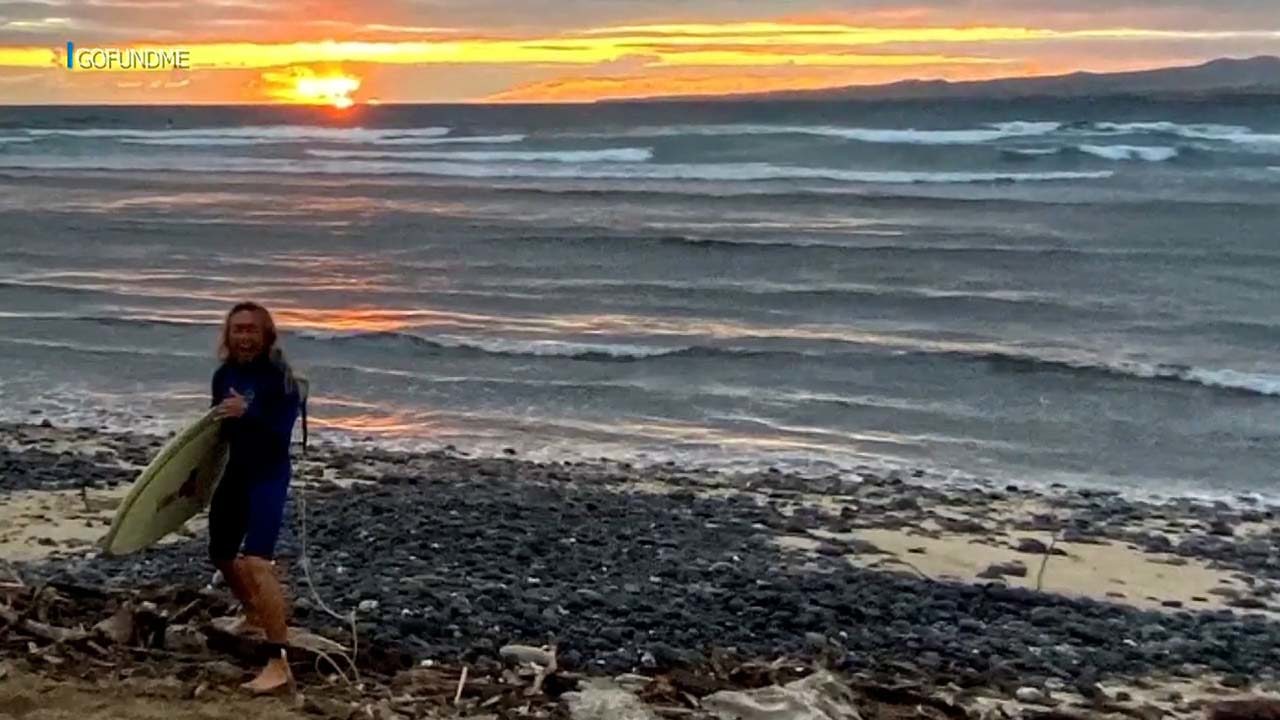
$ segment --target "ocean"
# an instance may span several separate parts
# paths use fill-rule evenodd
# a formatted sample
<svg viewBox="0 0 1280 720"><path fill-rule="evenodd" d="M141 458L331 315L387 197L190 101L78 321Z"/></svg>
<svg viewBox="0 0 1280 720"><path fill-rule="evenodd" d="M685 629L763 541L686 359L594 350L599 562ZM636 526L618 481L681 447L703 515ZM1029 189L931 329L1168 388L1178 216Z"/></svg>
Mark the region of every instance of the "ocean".
<svg viewBox="0 0 1280 720"><path fill-rule="evenodd" d="M508 448L535 459L592 460L822 473L891 468L924 470L944 479L1087 485L1140 493L1218 495L1273 492L1280 467L1280 99L1239 98L1179 102L1146 100L619 104L594 106L387 106L350 108L0 108L0 420L152 432L169 432L206 406L218 324L230 302L256 298L275 310L293 361L313 381L312 428L315 440L497 454Z"/></svg>

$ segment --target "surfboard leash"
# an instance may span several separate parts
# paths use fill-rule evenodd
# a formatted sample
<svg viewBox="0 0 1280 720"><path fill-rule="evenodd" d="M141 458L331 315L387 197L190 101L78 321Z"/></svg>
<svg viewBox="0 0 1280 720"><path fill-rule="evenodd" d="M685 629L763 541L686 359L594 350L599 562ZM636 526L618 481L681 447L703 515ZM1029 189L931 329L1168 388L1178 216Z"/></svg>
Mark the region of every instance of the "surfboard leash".
<svg viewBox="0 0 1280 720"><path fill-rule="evenodd" d="M298 500L300 520L300 561L306 582L314 601L319 608L335 619L349 623L352 640L350 657L343 653L336 653L346 660L352 671L355 683L360 683L360 675L355 659L358 655L357 610L353 609L347 616L341 615L329 607L320 596L316 588L311 574L307 540L306 483L302 481L298 488ZM300 412L302 423L302 458L304 465L308 460L308 439L307 402L309 394L309 382L303 379L298 379L300 402ZM354 684L331 657L321 651L317 656L327 661L349 685Z"/></svg>

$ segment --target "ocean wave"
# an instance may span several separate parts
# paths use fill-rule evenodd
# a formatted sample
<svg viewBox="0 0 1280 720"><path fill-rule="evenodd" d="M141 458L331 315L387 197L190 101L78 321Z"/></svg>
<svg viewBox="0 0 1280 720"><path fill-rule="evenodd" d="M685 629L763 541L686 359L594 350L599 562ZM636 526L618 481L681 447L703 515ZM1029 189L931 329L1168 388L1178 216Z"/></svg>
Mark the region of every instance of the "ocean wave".
<svg viewBox="0 0 1280 720"><path fill-rule="evenodd" d="M20 137L0 137L0 145L9 144L28 144L33 142L32 138Z"/></svg>
<svg viewBox="0 0 1280 720"><path fill-rule="evenodd" d="M1267 397L1280 397L1280 375L1244 372L1226 369L1215 369L1168 363L1150 363L1123 361L1111 362L1069 358L1050 358L1027 354L992 352L972 354L949 351L945 353L1027 371L1039 370L1107 375L1124 378L1188 383L1209 388Z"/></svg>
<svg viewBox="0 0 1280 720"><path fill-rule="evenodd" d="M316 141L364 143L397 138L428 139L446 137L452 129L445 127L403 128L379 128L367 129L362 127L340 128L317 126L275 125L271 126L242 126L217 128L167 129L112 129L98 128L76 129L44 129L28 128L23 131L31 137L63 137L150 140L157 144L179 144L184 140L202 140L207 144L224 144L219 141L251 141L276 143Z"/></svg>
<svg viewBox="0 0 1280 720"><path fill-rule="evenodd" d="M1077 149L1083 153L1110 160L1123 161L1137 160L1149 162L1163 162L1177 158L1181 152L1175 147L1117 145L1113 146L1099 145L1080 145Z"/></svg>
<svg viewBox="0 0 1280 720"><path fill-rule="evenodd" d="M315 341L345 344L367 344L385 347L393 346L406 347L434 354L453 352L469 352L499 356L572 359L590 361L631 361L676 355L692 350L693 348L645 345L628 343L587 343L552 340L519 340L504 338L463 338L444 336L428 338L413 334L393 331L373 332L338 332L302 330L294 332L295 336Z"/></svg>
<svg viewBox="0 0 1280 720"><path fill-rule="evenodd" d="M857 171L817 167L785 166L761 163L679 164L644 165L638 164L553 165L460 163L456 162L415 162L336 160L297 161L277 158L203 157L185 167L178 164L179 158L160 156L93 156L7 155L0 158L0 168L30 170L152 171L343 175L426 175L446 177L495 179L636 180L676 180L722 182L746 182L804 180L868 184L972 184L1042 182L1109 178L1115 173L1108 171L1078 172L953 172Z"/></svg>
<svg viewBox="0 0 1280 720"><path fill-rule="evenodd" d="M1093 144L1047 148L1007 148L1000 151L1013 159L1030 159L1076 153L1113 161L1132 161L1163 162L1178 158L1182 153L1181 148L1165 146L1099 145Z"/></svg>
<svg viewBox="0 0 1280 720"><path fill-rule="evenodd" d="M637 138L699 136L728 137L762 135L802 135L879 144L920 145L982 145L1009 139L1044 137L1061 137L1136 135L1150 135L1258 146L1280 145L1280 134L1261 133L1245 126L1212 124L1185 124L1167 121L1070 123L1053 121L1008 121L961 129L877 128L831 125L735 124L648 126L608 132L566 133L572 137L630 137Z"/></svg>
<svg viewBox="0 0 1280 720"><path fill-rule="evenodd" d="M527 135L521 134L503 134L497 135L458 136L425 138L415 137L390 137L378 138L367 141L367 144L396 146L401 145L434 146L439 145L468 144L485 144L489 145L516 144L523 142L527 139Z"/></svg>
<svg viewBox="0 0 1280 720"><path fill-rule="evenodd" d="M634 147L595 150L561 151L374 151L310 149L305 153L314 157L337 159L441 160L445 161L488 162L620 163L642 163L653 159L653 149Z"/></svg>
<svg viewBox="0 0 1280 720"><path fill-rule="evenodd" d="M217 137L195 136L142 138L138 137L116 138L121 144L186 147L237 147L305 143L319 141L323 142L347 144L411 146L427 146L469 144L512 144L524 142L526 135L510 135L441 137L425 135L383 137L356 137L348 136L338 139L329 137L319 138L310 135L283 137Z"/></svg>
<svg viewBox="0 0 1280 720"><path fill-rule="evenodd" d="M1000 123L992 123L987 125L998 131L1008 133L1012 136L1029 136L1049 134L1064 128L1064 123L1052 121L1011 121Z"/></svg>
<svg viewBox="0 0 1280 720"><path fill-rule="evenodd" d="M880 144L953 145L976 145L1007 138L1046 135L1060 128L1062 124L1053 122L1033 123L1023 121L990 125L982 128L954 130L934 130L825 126L730 124L718 125L694 125L641 127L610 134L589 133L586 137L639 137L708 136L805 135Z"/></svg>
<svg viewBox="0 0 1280 720"><path fill-rule="evenodd" d="M727 303L742 303L743 296L767 299L772 304L788 300L811 302L818 299L832 298L844 300L881 301L912 303L946 303L953 312L960 303L1018 306L1043 306L1058 309L1086 309L1095 313L1109 304L1102 298L1073 298L1042 292L1006 290L953 290L929 287L897 287L856 283L809 283L720 281L713 279L693 281L673 281L597 278L593 279L540 279L496 281L491 285L494 292L516 289L539 291L587 291L593 294L606 294L625 289L656 295L668 294L680 296L694 295L704 299L721 295L730 297L716 301ZM739 247L749 247L755 243L737 243Z"/></svg>
<svg viewBox="0 0 1280 720"><path fill-rule="evenodd" d="M384 352L398 348L431 355L466 354L524 358L559 359L583 362L654 362L676 360L709 360L746 359L793 362L799 359L818 362L832 361L847 365L851 358L890 354L900 357L943 358L966 363L975 362L1018 372L1050 372L1100 376L1141 381L1182 383L1217 390L1262 397L1280 397L1280 374L1200 367L1185 364L1130 361L1050 352L1038 353L1007 349L980 343L935 342L908 337L826 342L819 345L796 348L756 347L733 345L660 345L629 342L602 343L445 335L426 337L402 331L344 332L338 331L292 330L290 336L315 342L360 345ZM199 320L152 317L99 317L18 313L9 315L15 318L82 321L111 326L184 327L210 324ZM86 352L100 352L100 347L85 348Z"/></svg>
<svg viewBox="0 0 1280 720"><path fill-rule="evenodd" d="M341 342L406 344L438 353L471 352L503 356L551 358L603 362L637 362L682 359L708 359L722 362L728 358L803 358L811 360L839 360L871 351L890 350L898 354L922 357L946 357L968 362L980 362L1024 371L1064 372L1108 376L1148 381L1179 382L1256 396L1280 397L1280 375L1198 367L1167 363L1149 363L1052 356L990 349L982 346L958 349L950 344L884 347L872 344L862 348L851 347L833 350L795 349L768 349L747 347L692 345L675 347L631 344L612 344L490 338L426 338L406 333L382 332L347 334L323 333L303 334L315 340Z"/></svg>
<svg viewBox="0 0 1280 720"><path fill-rule="evenodd" d="M1058 155L1062 153L1065 148L1013 148L1004 150L1005 153L1016 156L1027 157L1041 157Z"/></svg>
<svg viewBox="0 0 1280 720"><path fill-rule="evenodd" d="M1242 126L1214 124L1183 124L1165 121L1125 123L1101 122L1091 125L1094 130L1111 134L1151 134L1170 135L1183 138L1226 142L1249 145L1268 144L1280 144L1280 134L1259 133L1248 127Z"/></svg>

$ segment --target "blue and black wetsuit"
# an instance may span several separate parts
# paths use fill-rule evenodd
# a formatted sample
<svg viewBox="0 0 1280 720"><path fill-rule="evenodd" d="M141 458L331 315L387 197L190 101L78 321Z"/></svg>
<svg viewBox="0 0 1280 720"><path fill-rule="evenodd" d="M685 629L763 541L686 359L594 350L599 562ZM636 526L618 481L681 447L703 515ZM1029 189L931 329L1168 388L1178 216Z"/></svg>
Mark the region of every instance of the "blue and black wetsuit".
<svg viewBox="0 0 1280 720"><path fill-rule="evenodd" d="M292 430L299 413L299 398L296 387L291 387L285 369L264 356L249 364L224 363L216 372L212 381L212 404L216 406L230 396L233 389L247 400L247 409L243 417L223 420L222 431L230 446L229 463L212 500L209 519L210 557L216 563L231 561L239 554L272 559L282 524L291 475L290 446Z"/></svg>

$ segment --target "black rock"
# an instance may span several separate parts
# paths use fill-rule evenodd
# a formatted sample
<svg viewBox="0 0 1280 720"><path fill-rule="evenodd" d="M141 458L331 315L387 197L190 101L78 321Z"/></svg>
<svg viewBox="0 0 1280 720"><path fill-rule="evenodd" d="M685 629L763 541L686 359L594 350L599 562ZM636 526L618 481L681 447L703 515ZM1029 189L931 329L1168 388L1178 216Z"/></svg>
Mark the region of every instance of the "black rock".
<svg viewBox="0 0 1280 720"><path fill-rule="evenodd" d="M1098 544L1084 529L1073 527L1068 527L1062 531L1061 538L1063 542L1081 544ZM1067 555L1064 551L1056 548L1052 554L1057 555Z"/></svg>
<svg viewBox="0 0 1280 720"><path fill-rule="evenodd" d="M1217 536L1230 537L1234 535L1234 529L1229 522L1224 519L1219 518L1214 520L1210 525L1210 534Z"/></svg>
<svg viewBox="0 0 1280 720"><path fill-rule="evenodd" d="M1060 623L1061 619L1060 614L1056 609L1049 607L1037 607L1031 610L1029 617L1032 623L1038 626L1051 626Z"/></svg>
<svg viewBox="0 0 1280 720"><path fill-rule="evenodd" d="M1028 571L1026 565L1018 561L1006 563L997 563L990 566L985 570L979 573L977 577L985 579L999 579L1006 576L1015 577L1026 577Z"/></svg>
<svg viewBox="0 0 1280 720"><path fill-rule="evenodd" d="M569 650L557 655L557 664L561 667L571 672L577 671L583 667L583 656L578 650Z"/></svg>
<svg viewBox="0 0 1280 720"><path fill-rule="evenodd" d="M603 639L615 645L619 645L624 642L626 638L630 635L629 631L621 627L614 626L604 628L599 632L599 636Z"/></svg>
<svg viewBox="0 0 1280 720"><path fill-rule="evenodd" d="M956 519L940 516L934 518L938 525L944 530L948 532L959 533L982 533L986 532L988 528L980 522L968 518Z"/></svg>
<svg viewBox="0 0 1280 720"><path fill-rule="evenodd" d="M845 548L829 542L823 542L815 550L819 555L831 557L836 557L843 556L846 552Z"/></svg>
<svg viewBox="0 0 1280 720"><path fill-rule="evenodd" d="M1018 541L1016 548L1018 552L1030 554L1042 555L1048 552L1048 546L1044 543L1038 540L1030 538L1025 538Z"/></svg>
<svg viewBox="0 0 1280 720"><path fill-rule="evenodd" d="M1251 683L1247 677L1237 674L1230 674L1222 678L1220 684L1227 688L1239 689L1248 687Z"/></svg>
<svg viewBox="0 0 1280 720"><path fill-rule="evenodd" d="M474 662L480 658L497 658L498 656L496 644L490 638L481 638L471 643L468 649L467 658L469 662Z"/></svg>
<svg viewBox="0 0 1280 720"><path fill-rule="evenodd" d="M1173 543L1164 535L1156 533L1148 533L1136 539L1144 551L1150 553L1166 553L1174 551Z"/></svg>
<svg viewBox="0 0 1280 720"><path fill-rule="evenodd" d="M894 511L917 511L921 510L921 506L917 497L913 496L903 496L894 499L889 503L888 508Z"/></svg>

